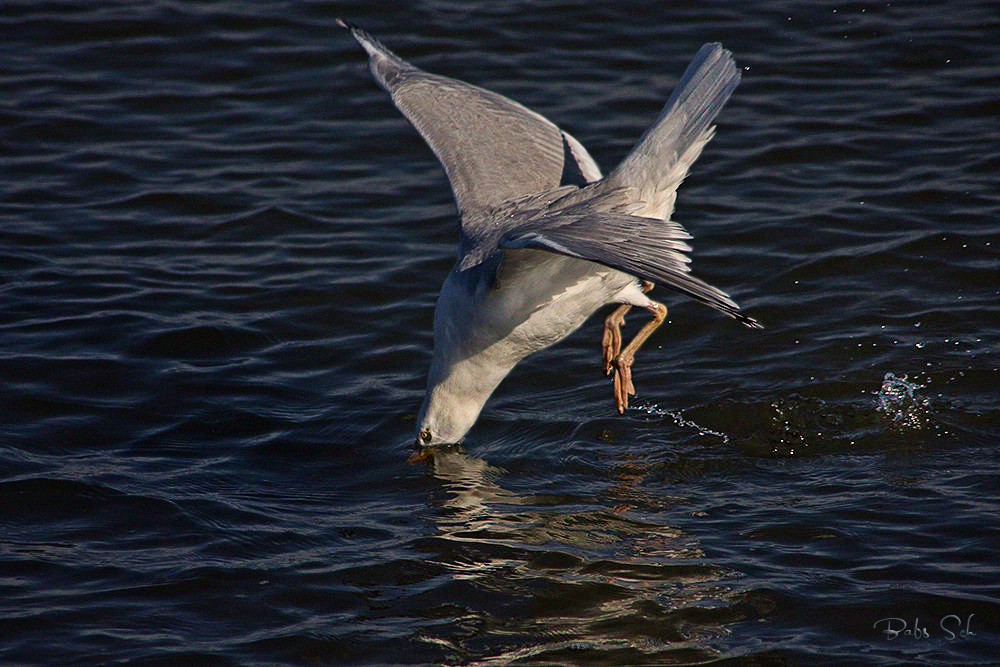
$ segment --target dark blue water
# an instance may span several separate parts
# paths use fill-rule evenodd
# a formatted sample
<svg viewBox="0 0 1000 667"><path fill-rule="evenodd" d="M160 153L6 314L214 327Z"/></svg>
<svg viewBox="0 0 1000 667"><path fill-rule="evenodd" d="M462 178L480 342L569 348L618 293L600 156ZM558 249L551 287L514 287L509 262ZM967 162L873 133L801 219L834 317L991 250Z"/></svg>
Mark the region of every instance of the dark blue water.
<svg viewBox="0 0 1000 667"><path fill-rule="evenodd" d="M5 2L0 10L0 660L4 664L910 664L984 664L996 661L1000 642L1000 231L997 9L981 2L651 3L192 3ZM607 170L625 156L701 43L721 40L744 68L743 82L722 114L718 132L680 192L676 217L694 233L694 272L734 296L767 329L752 332L708 309L662 292L671 316L637 358L635 406L619 417L599 359L600 318L517 368L496 393L463 447L423 465L406 463L430 354L432 306L455 252L456 228L448 184L432 155L370 79L361 49L334 22L339 15L357 21L420 66L510 94L574 132Z"/></svg>

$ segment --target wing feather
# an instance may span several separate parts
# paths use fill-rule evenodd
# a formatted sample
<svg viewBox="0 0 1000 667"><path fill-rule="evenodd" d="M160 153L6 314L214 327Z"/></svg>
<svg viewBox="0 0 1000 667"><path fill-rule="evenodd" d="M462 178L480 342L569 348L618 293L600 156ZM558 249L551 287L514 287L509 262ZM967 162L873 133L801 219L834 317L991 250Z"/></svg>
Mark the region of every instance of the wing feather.
<svg viewBox="0 0 1000 667"><path fill-rule="evenodd" d="M563 212L542 216L508 231L500 237L498 246L505 249L535 248L595 262L656 283L684 294L729 316L752 328L762 328L757 321L741 312L739 306L724 292L691 275L689 271L689 258L683 253L691 249L684 240L691 238L681 226L660 220L613 212L589 212L576 216Z"/></svg>
<svg viewBox="0 0 1000 667"><path fill-rule="evenodd" d="M585 183L600 177L596 164L580 143L543 116L504 96L458 80L425 72L398 57L367 32L341 20L369 55L370 68L378 83L389 92L394 103L422 136L441 162L448 176L464 227L478 218L469 214L559 186L564 176L567 158L574 160L572 173L582 173Z"/></svg>

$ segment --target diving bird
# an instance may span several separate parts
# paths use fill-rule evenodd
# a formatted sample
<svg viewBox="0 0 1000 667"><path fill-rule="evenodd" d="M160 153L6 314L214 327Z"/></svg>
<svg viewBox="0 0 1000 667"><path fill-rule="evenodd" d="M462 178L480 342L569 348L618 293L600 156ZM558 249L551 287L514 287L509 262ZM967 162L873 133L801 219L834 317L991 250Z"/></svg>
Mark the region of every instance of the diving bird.
<svg viewBox="0 0 1000 667"><path fill-rule="evenodd" d="M616 408L623 413L634 390L631 369L637 350L666 318L666 307L647 296L654 283L671 288L724 313L749 327L760 328L726 293L689 274L689 233L671 218L679 184L714 133L713 121L741 79L731 54L719 44L706 44L697 52L655 123L615 169L604 177L593 158L577 139L539 114L499 94L450 78L428 73L404 61L357 25L339 19L368 54L371 73L438 157L450 181L461 223L457 261L445 280L434 312L434 348L424 400L417 419L417 446L458 443L473 426L490 394L520 360L565 338L596 311L609 304L618 304L604 322L602 354L604 372L612 376ZM624 345L620 329L631 307L645 308L653 317Z"/></svg>

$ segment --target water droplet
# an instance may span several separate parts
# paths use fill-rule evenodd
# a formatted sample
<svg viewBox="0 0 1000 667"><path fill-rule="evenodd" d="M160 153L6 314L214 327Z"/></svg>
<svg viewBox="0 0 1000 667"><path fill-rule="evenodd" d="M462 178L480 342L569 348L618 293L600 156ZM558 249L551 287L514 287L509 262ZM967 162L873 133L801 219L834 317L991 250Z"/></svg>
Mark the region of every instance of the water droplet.
<svg viewBox="0 0 1000 667"><path fill-rule="evenodd" d="M926 423L926 414L928 407L927 399L918 395L917 391L925 386L909 381L906 375L899 377L890 372L886 372L880 389L877 393L876 410L890 418L892 424L898 428L915 429L922 428Z"/></svg>

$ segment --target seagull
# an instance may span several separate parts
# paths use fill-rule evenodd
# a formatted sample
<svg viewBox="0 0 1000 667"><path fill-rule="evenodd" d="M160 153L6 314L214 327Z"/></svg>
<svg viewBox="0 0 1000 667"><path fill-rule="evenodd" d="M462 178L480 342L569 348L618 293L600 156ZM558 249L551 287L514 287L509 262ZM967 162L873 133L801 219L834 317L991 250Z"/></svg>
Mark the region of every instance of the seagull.
<svg viewBox="0 0 1000 667"><path fill-rule="evenodd" d="M741 79L731 53L717 43L705 44L696 54L658 118L619 165L605 176L580 142L545 117L504 96L458 80L428 73L401 59L358 25L338 19L366 51L374 78L435 153L449 178L461 224L457 261L445 279L434 313L434 347L425 397L417 419L417 447L459 443L470 430L496 387L520 360L567 337L598 310L612 303L617 306L605 319L602 340L603 370L612 377L614 401L621 414L635 393L631 369L637 350L664 321L668 309L647 295L655 283L680 292L753 328L761 328L724 292L689 274L688 232L671 218L679 185L714 133L713 121ZM645 309L653 316L626 345L620 332L627 312L634 307Z"/></svg>

